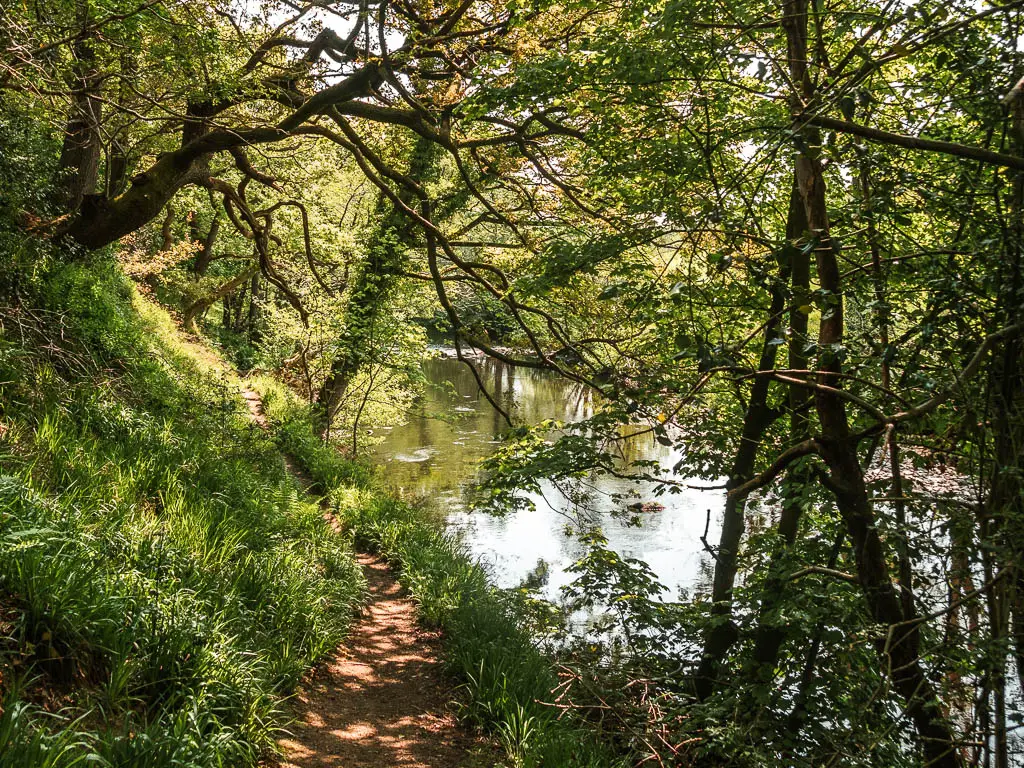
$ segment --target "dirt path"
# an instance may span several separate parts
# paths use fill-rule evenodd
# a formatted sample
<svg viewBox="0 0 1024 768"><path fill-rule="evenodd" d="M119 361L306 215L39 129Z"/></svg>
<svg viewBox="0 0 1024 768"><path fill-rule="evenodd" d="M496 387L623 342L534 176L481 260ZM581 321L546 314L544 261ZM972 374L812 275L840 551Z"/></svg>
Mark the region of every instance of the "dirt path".
<svg viewBox="0 0 1024 768"><path fill-rule="evenodd" d="M286 753L282 768L338 767L343 768L456 768L467 764L476 744L457 724L447 705L449 697L440 676L435 652L437 639L418 628L412 603L404 596L385 564L364 554L358 558L367 576L371 597L368 616L354 628L353 633L342 649L304 685L295 705L299 722L292 728L293 736L280 742Z"/></svg>
<svg viewBox="0 0 1024 768"><path fill-rule="evenodd" d="M241 393L249 411L252 421L263 430L269 430L270 425L263 408L262 401L258 393L249 388L243 380L241 387ZM308 492L314 483L312 477L287 454L282 453L285 465L289 472L297 479L304 490ZM337 521L326 511L324 517L336 530L340 530Z"/></svg>
<svg viewBox="0 0 1024 768"><path fill-rule="evenodd" d="M451 693L442 676L438 660L438 636L422 629L417 623L414 606L384 562L363 553L357 557L368 581L369 599L366 613L354 628L347 642L305 680L292 704L296 721L290 729L292 735L279 741L283 754L279 768L464 768L494 764L493 752L458 725L451 711ZM242 392L255 424L269 428L259 395L243 385ZM289 469L308 489L311 479L286 456Z"/></svg>
<svg viewBox="0 0 1024 768"><path fill-rule="evenodd" d="M241 394L246 403L253 422L265 430L269 428L269 423L263 409L262 400L258 394L243 383L241 386Z"/></svg>

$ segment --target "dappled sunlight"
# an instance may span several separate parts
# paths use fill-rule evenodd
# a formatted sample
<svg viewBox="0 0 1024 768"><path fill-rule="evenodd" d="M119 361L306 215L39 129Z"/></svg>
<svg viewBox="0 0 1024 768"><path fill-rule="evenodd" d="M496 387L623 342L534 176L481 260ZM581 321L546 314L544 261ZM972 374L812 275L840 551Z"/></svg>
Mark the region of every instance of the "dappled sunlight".
<svg viewBox="0 0 1024 768"><path fill-rule="evenodd" d="M450 710L451 693L442 682L436 651L439 638L417 626L415 608L382 561L365 555L359 557L366 575L371 595L366 615L342 649L309 677L294 704L295 723L290 729L291 735L279 742L285 756L280 768L313 768L323 766L344 766L348 768L393 766L443 768L461 766L475 740L459 726Z"/></svg>

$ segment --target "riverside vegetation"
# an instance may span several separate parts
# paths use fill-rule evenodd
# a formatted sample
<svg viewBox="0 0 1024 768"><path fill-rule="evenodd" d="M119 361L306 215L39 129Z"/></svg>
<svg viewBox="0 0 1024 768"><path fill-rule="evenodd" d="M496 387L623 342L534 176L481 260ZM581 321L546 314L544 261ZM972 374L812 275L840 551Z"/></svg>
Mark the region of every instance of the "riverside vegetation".
<svg viewBox="0 0 1024 768"><path fill-rule="evenodd" d="M254 379L273 428L268 435L250 423L235 373L208 349L183 337L165 311L140 295L109 260L82 266L51 263L16 307L3 310L2 435L4 473L0 490L0 578L4 635L0 764L15 766L209 766L253 764L270 753L288 718L285 701L306 670L341 643L361 601L365 581L353 557L353 545L379 553L396 566L428 624L444 629L445 666L464 687L460 708L466 720L493 733L515 765L613 765L593 741L545 705L557 679L515 618L510 598L494 590L454 540L415 510L386 496L366 467L347 460L313 436L308 407L272 378ZM339 536L324 520L317 498L304 495L286 470L279 447L307 470L347 533Z"/></svg>
<svg viewBox="0 0 1024 768"><path fill-rule="evenodd" d="M269 755L302 674L342 643L365 589L351 551L370 548L393 563L426 622L443 630L444 656L467 725L492 733L510 766L639 765L1009 768L1024 761L1024 9L1022 0L381 0L17 0L0 3L0 665L0 760L19 765L251 765ZM416 499L399 500L365 461L374 442L427 401L429 342L445 344L488 406L487 455L466 487L464 515L524 515L543 494L558 494L573 557L561 606L536 598L545 562L518 589L499 591ZM684 514L707 570L677 594L664 589L652 564L614 545L602 520L633 527L655 516L671 526ZM572 385L581 405L565 423L517 409L515 376L489 376L483 357ZM270 434L246 420L236 370L262 393ZM315 498L297 490L282 454L308 474L344 533L332 533ZM692 492L717 497L699 509L672 502ZM598 614L581 633L572 622Z"/></svg>

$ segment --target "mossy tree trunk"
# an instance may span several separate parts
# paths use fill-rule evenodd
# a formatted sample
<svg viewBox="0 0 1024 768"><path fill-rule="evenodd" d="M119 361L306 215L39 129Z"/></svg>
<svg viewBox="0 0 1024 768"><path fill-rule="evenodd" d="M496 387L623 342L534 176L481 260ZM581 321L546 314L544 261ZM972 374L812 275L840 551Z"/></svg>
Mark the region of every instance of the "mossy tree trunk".
<svg viewBox="0 0 1024 768"><path fill-rule="evenodd" d="M329 436L330 429L352 381L363 365L372 358L380 318L407 263L407 253L413 242L417 225L380 195L376 209L376 218L381 222L370 240L371 244L366 259L355 276L346 308L344 339L335 355L319 395L322 422L319 427L325 437ZM418 136L411 151L407 177L420 186L435 173L439 154L437 144ZM407 205L413 204L413 191L404 185L399 192L400 199Z"/></svg>
<svg viewBox="0 0 1024 768"><path fill-rule="evenodd" d="M89 33L90 15L88 0L78 0L76 4L76 16L82 32L71 48L74 61L71 86L73 95L58 166L58 186L61 204L69 211L76 211L81 207L84 199L96 191L102 146L100 132L102 113L100 95L101 78L98 69L92 37Z"/></svg>

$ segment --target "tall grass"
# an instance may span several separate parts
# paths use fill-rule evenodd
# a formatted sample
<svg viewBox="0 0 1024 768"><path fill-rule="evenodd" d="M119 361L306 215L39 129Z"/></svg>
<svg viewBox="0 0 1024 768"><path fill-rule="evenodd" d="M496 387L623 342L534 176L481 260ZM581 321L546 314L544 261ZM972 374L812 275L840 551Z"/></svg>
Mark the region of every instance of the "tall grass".
<svg viewBox="0 0 1024 768"><path fill-rule="evenodd" d="M103 264L56 268L41 286L31 322L25 314L4 318L0 344L0 766L252 766L269 751L286 720L281 705L308 667L340 642L366 587L347 542L325 526L318 506L300 493L271 440L248 422L235 379L214 359L176 334L169 317L137 296L115 270Z"/></svg>
<svg viewBox="0 0 1024 768"><path fill-rule="evenodd" d="M450 674L462 683L465 695L460 700L463 718L494 735L503 746L510 764L516 768L601 768L625 764L603 747L584 723L551 705L557 678L550 661L540 652L516 616L521 615L515 595L491 587L483 570L469 558L461 544L420 510L393 499L379 489L375 481L313 436L305 407L273 380L262 378L249 381L264 397L264 406L282 444L329 494L335 513L343 526L355 536L358 547L378 553L399 569L400 579L415 599L421 620L443 630L443 656Z"/></svg>
<svg viewBox="0 0 1024 768"><path fill-rule="evenodd" d="M318 490L325 494L336 489L347 487L366 487L372 483L374 476L373 470L364 463L347 460L332 449L327 448L315 434L310 419L308 406L302 402L280 381L266 375L249 377L248 382L260 395L264 410L273 425L273 438L282 451L298 460L310 474Z"/></svg>

